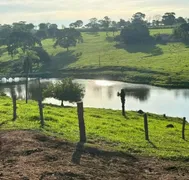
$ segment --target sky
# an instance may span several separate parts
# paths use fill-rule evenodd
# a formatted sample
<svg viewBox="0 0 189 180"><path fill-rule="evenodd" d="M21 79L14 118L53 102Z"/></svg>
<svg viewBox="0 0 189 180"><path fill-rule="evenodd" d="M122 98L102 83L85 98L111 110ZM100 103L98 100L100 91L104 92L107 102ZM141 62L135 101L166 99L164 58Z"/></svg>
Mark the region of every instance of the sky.
<svg viewBox="0 0 189 180"><path fill-rule="evenodd" d="M64 25L66 26L70 23L80 19L87 23L89 19L93 17L102 18L105 16L109 16L112 20L118 20L122 18L127 20L131 18L133 14L139 11L145 13L148 20L150 20L156 15L161 15L167 12L176 12L177 16L189 17L189 0L127 0L0 0L0 24L10 24L14 22L23 21L31 22L37 24L41 22L45 22L56 23L59 25Z"/></svg>

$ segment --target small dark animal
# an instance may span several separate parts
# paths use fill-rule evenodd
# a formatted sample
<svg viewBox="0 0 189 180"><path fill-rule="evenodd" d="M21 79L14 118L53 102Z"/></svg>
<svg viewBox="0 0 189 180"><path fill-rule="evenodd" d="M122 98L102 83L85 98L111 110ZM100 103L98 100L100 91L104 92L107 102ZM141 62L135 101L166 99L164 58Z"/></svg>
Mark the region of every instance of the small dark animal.
<svg viewBox="0 0 189 180"><path fill-rule="evenodd" d="M170 128L174 128L174 125L170 124L169 124L165 127Z"/></svg>
<svg viewBox="0 0 189 180"><path fill-rule="evenodd" d="M139 114L143 114L145 113L141 110L139 110L138 112Z"/></svg>

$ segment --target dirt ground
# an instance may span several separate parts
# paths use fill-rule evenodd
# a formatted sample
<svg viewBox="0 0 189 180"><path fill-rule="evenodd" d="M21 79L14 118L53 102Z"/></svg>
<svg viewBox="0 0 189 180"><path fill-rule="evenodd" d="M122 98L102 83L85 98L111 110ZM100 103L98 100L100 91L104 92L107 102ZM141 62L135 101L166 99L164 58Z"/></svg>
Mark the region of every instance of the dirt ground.
<svg viewBox="0 0 189 180"><path fill-rule="evenodd" d="M109 180L113 179L118 180L141 180L145 179L154 180L189 180L189 167L187 161L184 165L181 162L161 160L156 158L131 156L133 155L114 152L109 152L92 148L83 148L82 144L75 145L62 140L60 140L46 136L34 131L0 131L0 180L77 180Z"/></svg>

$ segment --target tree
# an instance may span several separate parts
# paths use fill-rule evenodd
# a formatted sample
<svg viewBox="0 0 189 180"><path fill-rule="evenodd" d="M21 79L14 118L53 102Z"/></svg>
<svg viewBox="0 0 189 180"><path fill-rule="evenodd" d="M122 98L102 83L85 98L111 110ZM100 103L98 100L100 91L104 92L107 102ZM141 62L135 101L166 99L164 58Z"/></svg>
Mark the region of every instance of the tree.
<svg viewBox="0 0 189 180"><path fill-rule="evenodd" d="M143 19L144 19L145 15L141 13L137 13L133 15L132 23L123 29L122 28L120 36L124 43L127 44L144 43L142 42L146 41L150 39L150 33L148 28L146 24Z"/></svg>
<svg viewBox="0 0 189 180"><path fill-rule="evenodd" d="M155 26L159 26L161 22L162 16L158 14L153 17L152 25Z"/></svg>
<svg viewBox="0 0 189 180"><path fill-rule="evenodd" d="M53 97L61 101L61 106L64 106L63 101L69 101L71 103L81 101L84 96L84 89L80 84L76 83L75 83L71 80L73 79L67 78L54 84L49 85L47 89L43 91L44 97Z"/></svg>
<svg viewBox="0 0 189 180"><path fill-rule="evenodd" d="M177 24L182 24L187 23L185 19L182 17L178 17L176 20Z"/></svg>
<svg viewBox="0 0 189 180"><path fill-rule="evenodd" d="M39 30L47 31L48 29L48 25L50 24L46 23L41 23L37 26L39 26Z"/></svg>
<svg viewBox="0 0 189 180"><path fill-rule="evenodd" d="M85 25L86 27L90 28L94 31L98 31L99 29L98 19L96 18L91 18L89 21L89 23Z"/></svg>
<svg viewBox="0 0 189 180"><path fill-rule="evenodd" d="M8 53L12 56L14 56L14 55L19 53L19 49L21 49L23 53L25 53L27 49L28 50L33 50L31 49L37 45L41 47L42 47L42 45L39 39L34 36L30 33L28 32L18 31L16 32L12 32L7 39L7 49Z"/></svg>
<svg viewBox="0 0 189 180"><path fill-rule="evenodd" d="M48 33L48 37L50 38L52 38L56 37L56 34L58 30L58 25L56 24L50 24L47 31Z"/></svg>
<svg viewBox="0 0 189 180"><path fill-rule="evenodd" d="M35 36L41 40L46 39L48 36L47 31L42 30L38 30L35 34Z"/></svg>
<svg viewBox="0 0 189 180"><path fill-rule="evenodd" d="M75 23L75 27L79 28L83 26L83 21L81 20L77 20Z"/></svg>
<svg viewBox="0 0 189 180"><path fill-rule="evenodd" d="M18 31L20 32L12 32L8 38L7 41L7 50L8 52L12 57L17 54L20 54L20 57L23 61L23 69L26 76L26 104L28 101L27 95L28 87L28 77L30 72L31 74L32 70L32 61L37 59L38 58L36 54L32 49L33 48L37 45L41 47L42 47L42 45L40 41L30 33L28 32ZM20 52L21 49L21 54Z"/></svg>
<svg viewBox="0 0 189 180"><path fill-rule="evenodd" d="M118 23L117 23L119 28L123 28L128 25L127 24L127 23L124 19L120 19Z"/></svg>
<svg viewBox="0 0 189 180"><path fill-rule="evenodd" d="M58 45L62 47L67 49L68 52L69 48L69 47L74 46L76 46L77 43L82 42L82 36L80 32L75 29L71 28L66 28L64 29L59 32L59 36L56 39L56 43L55 41L54 47L57 47Z"/></svg>
<svg viewBox="0 0 189 180"><path fill-rule="evenodd" d="M20 54L20 59L24 60L23 61L23 71L26 76L26 82L25 86L26 92L26 103L28 103L28 83L29 73L32 73L32 70L33 62L37 62L39 58L40 57L38 57L36 52L31 50L26 50L24 53Z"/></svg>
<svg viewBox="0 0 189 180"><path fill-rule="evenodd" d="M175 28L173 32L174 37L178 38L185 42L189 42L189 23L186 23L182 24L178 27Z"/></svg>
<svg viewBox="0 0 189 180"><path fill-rule="evenodd" d="M174 12L168 12L164 14L162 18L162 21L164 25L174 25L176 22L175 14L176 15Z"/></svg>
<svg viewBox="0 0 189 180"><path fill-rule="evenodd" d="M132 17L132 23L144 23L144 18L145 20L146 15L140 12L135 13Z"/></svg>
<svg viewBox="0 0 189 180"><path fill-rule="evenodd" d="M111 28L110 28L113 33L113 37L114 36L116 31L117 31L117 28L118 26L116 21L112 21L111 24Z"/></svg>
<svg viewBox="0 0 189 180"><path fill-rule="evenodd" d="M109 28L111 23L111 19L107 16L106 16L101 20L99 20L99 22L101 26L101 27L105 28L106 32L106 36L108 36L108 28Z"/></svg>
<svg viewBox="0 0 189 180"><path fill-rule="evenodd" d="M12 31L12 27L10 25L4 24L5 25L1 25L0 28L0 45L6 45L6 41L9 36L10 35Z"/></svg>
<svg viewBox="0 0 189 180"><path fill-rule="evenodd" d="M70 23L69 26L71 28L75 28L76 27L75 23Z"/></svg>

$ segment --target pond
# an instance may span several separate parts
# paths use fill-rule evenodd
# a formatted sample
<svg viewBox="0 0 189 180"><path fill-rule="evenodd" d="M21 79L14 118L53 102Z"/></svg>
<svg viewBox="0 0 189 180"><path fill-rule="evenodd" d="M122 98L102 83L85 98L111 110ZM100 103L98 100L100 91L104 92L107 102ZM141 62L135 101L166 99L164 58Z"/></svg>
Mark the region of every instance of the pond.
<svg viewBox="0 0 189 180"><path fill-rule="evenodd" d="M117 95L117 92L124 88L126 92L126 110L142 110L146 112L150 112L160 114L166 114L167 116L184 117L189 118L189 89L170 89L157 87L146 85L134 84L114 81L98 80L90 80L76 79L75 82L82 84L85 88L85 96L83 100L85 107L89 107L111 109L117 110L121 109L121 104L120 99ZM20 100L25 98L25 86L22 82L16 85L5 84L0 86L0 90L4 92L10 97L10 92L11 86L15 88L17 96ZM30 81L29 86L29 98L33 99L37 85L37 81ZM52 98L48 98L44 102L58 105L62 104L57 100ZM44 85L50 82L55 82L59 79L44 79L40 81ZM68 103L63 103L66 105L71 105Z"/></svg>

